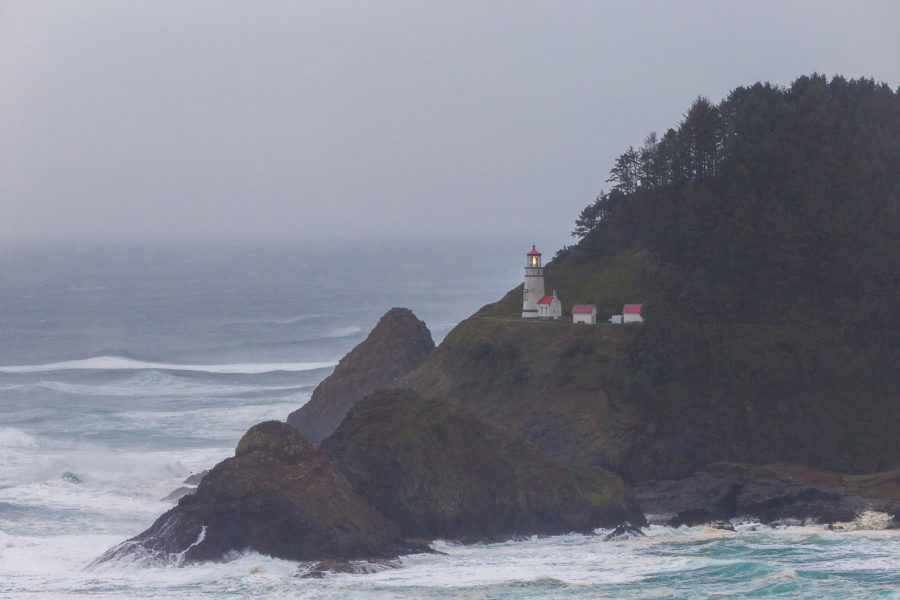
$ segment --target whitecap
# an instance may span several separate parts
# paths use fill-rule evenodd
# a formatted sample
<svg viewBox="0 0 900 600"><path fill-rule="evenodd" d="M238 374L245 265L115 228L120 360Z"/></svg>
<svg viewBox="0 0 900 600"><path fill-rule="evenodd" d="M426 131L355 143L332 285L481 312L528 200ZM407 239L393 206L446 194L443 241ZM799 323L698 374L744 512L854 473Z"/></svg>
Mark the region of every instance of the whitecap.
<svg viewBox="0 0 900 600"><path fill-rule="evenodd" d="M275 393L303 390L311 385L262 386L258 385L237 385L233 383L217 383L197 380L155 370L148 370L123 381L94 384L73 383L53 380L44 380L0 386L0 391L43 389L59 393L86 396L142 397L159 396L187 396L192 397L213 395L218 396L224 395L229 396L246 394Z"/></svg>
<svg viewBox="0 0 900 600"><path fill-rule="evenodd" d="M362 328L354 326L347 326L327 332L320 338L316 339L328 339L350 337L355 336L363 332Z"/></svg>
<svg viewBox="0 0 900 600"><path fill-rule="evenodd" d="M12 546L12 540L11 536L0 530L0 558L2 558L4 553L5 549Z"/></svg>
<svg viewBox="0 0 900 600"><path fill-rule="evenodd" d="M300 372L334 367L338 361L316 362L274 363L205 364L207 365L163 363L136 360L119 356L100 356L91 358L32 365L12 365L0 366L0 373L28 373L73 370L140 370L151 369L169 371L191 371L226 374L259 374L279 371Z"/></svg>
<svg viewBox="0 0 900 600"><path fill-rule="evenodd" d="M253 321L244 321L239 323L248 324L270 324L281 325L292 324L308 320L316 319L325 317L325 315L317 313L305 313L294 316L285 318L262 319Z"/></svg>
<svg viewBox="0 0 900 600"><path fill-rule="evenodd" d="M0 426L0 448L9 448L32 449L37 447L37 442L34 437L18 429L4 426Z"/></svg>

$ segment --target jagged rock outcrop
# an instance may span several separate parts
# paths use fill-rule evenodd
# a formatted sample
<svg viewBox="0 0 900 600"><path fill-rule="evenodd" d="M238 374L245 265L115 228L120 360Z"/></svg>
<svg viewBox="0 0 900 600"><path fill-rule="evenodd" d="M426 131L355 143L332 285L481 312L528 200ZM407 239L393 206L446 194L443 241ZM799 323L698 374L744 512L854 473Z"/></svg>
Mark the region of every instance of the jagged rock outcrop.
<svg viewBox="0 0 900 600"><path fill-rule="evenodd" d="M316 445L335 430L354 403L376 390L390 387L393 382L419 366L435 347L432 337L424 322L419 319L407 308L392 308L382 317L366 339L345 356L339 363L332 374L321 382L314 391L309 402L288 416L287 422L299 430L303 436Z"/></svg>
<svg viewBox="0 0 900 600"><path fill-rule="evenodd" d="M256 425L247 431L238 444L234 456L219 463L202 480L195 494L183 497L176 507L162 515L148 530L110 550L98 560L123 559L148 564L177 564L226 559L233 553L250 550L286 559L301 560L384 558L417 549L402 542L399 529L370 504L353 491L350 484L329 459L320 453L293 428L282 422L270 421Z"/></svg>
<svg viewBox="0 0 900 600"><path fill-rule="evenodd" d="M196 492L197 487L208 472L208 470L203 470L199 472L190 474L183 482L184 485L180 486L171 492L161 500L165 502L177 503L182 497Z"/></svg>
<svg viewBox="0 0 900 600"><path fill-rule="evenodd" d="M673 526L698 524L741 517L757 518L763 523L812 519L821 523L852 521L865 511L877 511L895 515L900 514L900 471L863 476L842 475L789 464L753 466L730 463L716 463L690 477L676 481L647 481L635 487L635 494L644 512L652 522Z"/></svg>
<svg viewBox="0 0 900 600"><path fill-rule="evenodd" d="M465 541L500 539L538 533L553 534L615 526L625 522L644 524L643 516L621 479L611 473L595 467L569 468L547 457L532 444L509 435L482 422L465 409L441 400L426 398L412 392L390 390L376 392L355 405L338 428L320 447L349 479L355 491L373 503L386 517L397 523L406 538L441 538Z"/></svg>

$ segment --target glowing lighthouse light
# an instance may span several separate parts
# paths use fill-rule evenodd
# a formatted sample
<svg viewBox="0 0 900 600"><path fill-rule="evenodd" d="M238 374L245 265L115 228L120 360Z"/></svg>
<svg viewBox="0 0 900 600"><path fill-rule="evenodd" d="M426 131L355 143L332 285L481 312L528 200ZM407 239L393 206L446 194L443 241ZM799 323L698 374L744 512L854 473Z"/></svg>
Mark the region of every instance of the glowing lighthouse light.
<svg viewBox="0 0 900 600"><path fill-rule="evenodd" d="M541 254L533 245L531 250L526 254L525 277L523 300L523 307L522 318L538 318L538 302L545 296L544 287L543 270L541 266Z"/></svg>

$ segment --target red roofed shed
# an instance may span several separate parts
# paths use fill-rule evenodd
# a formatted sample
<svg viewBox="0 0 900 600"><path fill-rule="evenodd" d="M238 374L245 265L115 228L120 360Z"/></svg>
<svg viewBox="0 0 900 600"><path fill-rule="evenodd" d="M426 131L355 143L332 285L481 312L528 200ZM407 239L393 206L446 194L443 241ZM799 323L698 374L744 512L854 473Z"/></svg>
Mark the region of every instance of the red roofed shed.
<svg viewBox="0 0 900 600"><path fill-rule="evenodd" d="M623 308L623 323L636 322L642 322L643 320L641 314L642 304L625 304Z"/></svg>
<svg viewBox="0 0 900 600"><path fill-rule="evenodd" d="M577 304L572 307L573 323L597 324L597 310L596 306L592 304Z"/></svg>

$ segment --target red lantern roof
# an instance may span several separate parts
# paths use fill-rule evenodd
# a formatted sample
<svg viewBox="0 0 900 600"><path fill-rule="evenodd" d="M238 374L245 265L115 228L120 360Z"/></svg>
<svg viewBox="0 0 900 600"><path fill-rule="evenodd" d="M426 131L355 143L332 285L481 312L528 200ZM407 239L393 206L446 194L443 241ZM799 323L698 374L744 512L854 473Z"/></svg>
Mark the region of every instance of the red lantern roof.
<svg viewBox="0 0 900 600"><path fill-rule="evenodd" d="M546 305L551 303L553 296L548 295L541 298L538 302L538 304L542 305Z"/></svg>
<svg viewBox="0 0 900 600"><path fill-rule="evenodd" d="M642 304L626 304L623 308L623 314L641 314Z"/></svg>
<svg viewBox="0 0 900 600"><path fill-rule="evenodd" d="M572 311L573 314L590 314L596 309L595 305L589 304L577 304L573 306Z"/></svg>
<svg viewBox="0 0 900 600"><path fill-rule="evenodd" d="M541 254L540 252L535 249L535 245L533 245L532 250L527 253L528 256L535 255L540 256Z"/></svg>

